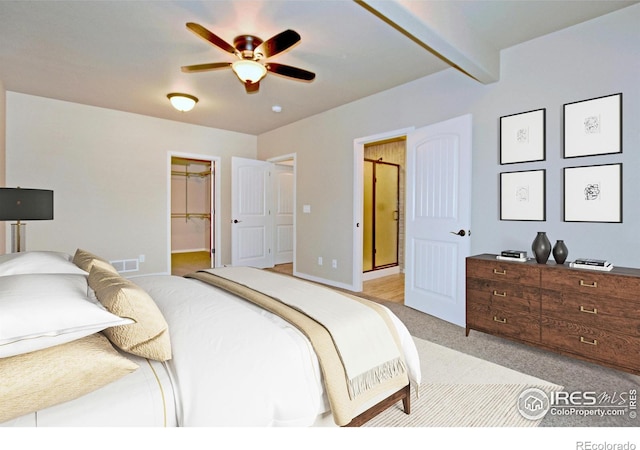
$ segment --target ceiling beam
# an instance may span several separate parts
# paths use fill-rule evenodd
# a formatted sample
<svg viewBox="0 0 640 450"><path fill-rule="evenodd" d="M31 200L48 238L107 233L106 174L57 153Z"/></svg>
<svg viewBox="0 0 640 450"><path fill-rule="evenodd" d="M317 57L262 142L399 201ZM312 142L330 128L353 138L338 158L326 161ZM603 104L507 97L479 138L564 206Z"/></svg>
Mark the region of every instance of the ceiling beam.
<svg viewBox="0 0 640 450"><path fill-rule="evenodd" d="M470 28L461 15L456 14L456 10L448 7L446 1L373 0L354 0L359 4L453 67L484 84L489 84L499 80L500 66L500 52L484 40Z"/></svg>

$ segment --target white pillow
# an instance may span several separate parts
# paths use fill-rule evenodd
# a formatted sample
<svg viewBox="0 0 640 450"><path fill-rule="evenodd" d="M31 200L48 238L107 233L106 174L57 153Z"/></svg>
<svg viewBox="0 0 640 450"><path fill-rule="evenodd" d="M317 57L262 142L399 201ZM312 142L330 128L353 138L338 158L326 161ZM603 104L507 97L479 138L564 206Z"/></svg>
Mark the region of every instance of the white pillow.
<svg viewBox="0 0 640 450"><path fill-rule="evenodd" d="M61 252L47 251L32 251L28 252L12 253L4 255L0 255L0 276L35 273L60 273L81 274L88 275L88 273L80 268L72 262L70 255Z"/></svg>
<svg viewBox="0 0 640 450"><path fill-rule="evenodd" d="M12 356L54 346L75 340L103 330L108 327L129 324L134 321L121 318L107 311L87 298L87 277L83 275L65 274L21 274L0 277L0 358Z"/></svg>

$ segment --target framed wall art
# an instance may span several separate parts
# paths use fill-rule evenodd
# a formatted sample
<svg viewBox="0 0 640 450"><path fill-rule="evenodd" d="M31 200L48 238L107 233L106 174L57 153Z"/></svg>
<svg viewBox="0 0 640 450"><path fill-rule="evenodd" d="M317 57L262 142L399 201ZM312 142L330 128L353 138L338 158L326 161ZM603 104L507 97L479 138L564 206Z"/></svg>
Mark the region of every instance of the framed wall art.
<svg viewBox="0 0 640 450"><path fill-rule="evenodd" d="M500 174L500 220L527 221L546 221L546 200L545 183L546 171L542 169L538 170L511 172L504 172Z"/></svg>
<svg viewBox="0 0 640 450"><path fill-rule="evenodd" d="M564 129L564 158L620 153L622 152L622 93L565 104L563 117Z"/></svg>
<svg viewBox="0 0 640 450"><path fill-rule="evenodd" d="M500 165L524 162L542 161L545 160L545 126L546 108L500 117Z"/></svg>
<svg viewBox="0 0 640 450"><path fill-rule="evenodd" d="M564 222L599 222L618 223L622 222L622 163L564 168Z"/></svg>

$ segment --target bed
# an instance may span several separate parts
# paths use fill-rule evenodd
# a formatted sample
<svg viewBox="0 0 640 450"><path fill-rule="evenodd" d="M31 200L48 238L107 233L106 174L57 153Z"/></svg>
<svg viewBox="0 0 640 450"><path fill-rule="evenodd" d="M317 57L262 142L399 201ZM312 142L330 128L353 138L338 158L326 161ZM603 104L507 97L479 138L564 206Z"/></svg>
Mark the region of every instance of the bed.
<svg viewBox="0 0 640 450"><path fill-rule="evenodd" d="M60 252L28 252L0 256L0 400L0 426L132 426L136 427L285 426L355 426L401 400L408 414L410 393L416 394L421 377L417 350L404 324L386 307L350 296L338 315L332 301L341 302L336 291L283 275L251 268L214 269L184 276L148 275L127 279L119 275L107 261L80 248L73 256ZM363 309L369 323L360 327L339 327L353 314L360 314ZM331 352L317 334L327 334L336 347ZM348 373L372 366L366 377L351 377ZM321 302L306 301L313 306L295 303L297 298L309 299L320 294ZM339 355L342 378L336 375L334 351ZM379 329L384 322L393 343ZM298 323L291 315L299 315L307 325ZM318 314L327 322L318 327Z"/></svg>

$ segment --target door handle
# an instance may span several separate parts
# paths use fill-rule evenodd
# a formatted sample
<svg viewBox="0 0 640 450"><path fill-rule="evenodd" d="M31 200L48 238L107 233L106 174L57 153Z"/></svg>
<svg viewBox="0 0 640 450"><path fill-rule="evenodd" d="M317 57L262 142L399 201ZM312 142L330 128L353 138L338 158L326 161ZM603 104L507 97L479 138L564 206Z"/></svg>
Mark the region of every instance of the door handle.
<svg viewBox="0 0 640 450"><path fill-rule="evenodd" d="M231 222L234 223L239 223L243 221L235 219Z"/></svg>
<svg viewBox="0 0 640 450"><path fill-rule="evenodd" d="M465 230L462 229L457 232L450 231L452 232L449 233L454 234L460 236L465 236L466 234Z"/></svg>

